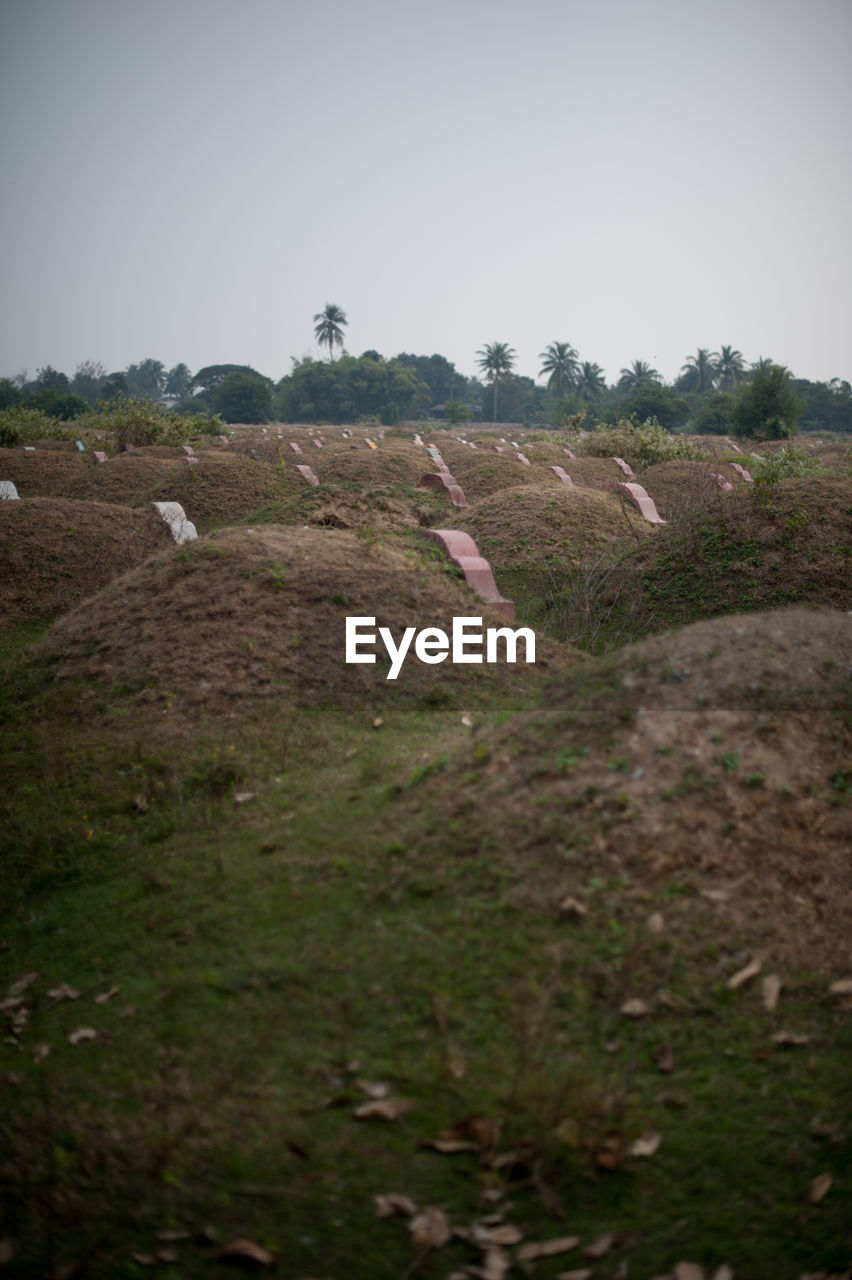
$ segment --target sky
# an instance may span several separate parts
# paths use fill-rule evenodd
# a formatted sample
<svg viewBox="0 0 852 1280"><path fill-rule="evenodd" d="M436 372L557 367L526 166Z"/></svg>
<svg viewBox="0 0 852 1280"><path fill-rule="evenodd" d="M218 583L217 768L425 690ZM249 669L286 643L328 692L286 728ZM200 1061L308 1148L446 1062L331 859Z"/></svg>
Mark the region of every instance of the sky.
<svg viewBox="0 0 852 1280"><path fill-rule="evenodd" d="M516 372L540 379L541 354L552 341L568 342L615 383L622 368L641 358L671 381L698 347L734 346L750 362L767 356L811 380L852 379L852 4L845 0L332 0L3 0L0 4L0 151L2 155L0 377L51 365L71 375L81 361L96 360L112 372L150 357L172 365L247 364L277 380L304 356L320 357L312 318L330 301L347 313L346 350L444 355L469 376L485 343L504 341L517 351Z"/></svg>

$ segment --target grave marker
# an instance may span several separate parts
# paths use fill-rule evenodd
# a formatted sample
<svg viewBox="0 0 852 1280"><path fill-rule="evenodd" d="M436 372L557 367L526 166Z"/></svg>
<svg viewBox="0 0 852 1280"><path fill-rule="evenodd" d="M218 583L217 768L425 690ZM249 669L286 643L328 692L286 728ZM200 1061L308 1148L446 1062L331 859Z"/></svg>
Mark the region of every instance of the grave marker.
<svg viewBox="0 0 852 1280"><path fill-rule="evenodd" d="M193 523L188 520L182 506L176 502L154 502L150 504L168 526L175 542L179 544L198 538L197 531Z"/></svg>
<svg viewBox="0 0 852 1280"><path fill-rule="evenodd" d="M467 505L464 493L452 475L447 470L446 472L428 473L421 478L418 487L433 487L445 491L454 506L461 508Z"/></svg>
<svg viewBox="0 0 852 1280"><path fill-rule="evenodd" d="M320 482L314 471L309 465L301 464L296 464L296 470L302 475L305 480L315 487L319 486Z"/></svg>
<svg viewBox="0 0 852 1280"><path fill-rule="evenodd" d="M481 556L475 542L468 534L458 530L434 529L426 531L426 536L436 543L464 574L466 582L474 589L483 601L492 607L510 623L514 620L515 609L514 603L500 596L489 562Z"/></svg>
<svg viewBox="0 0 852 1280"><path fill-rule="evenodd" d="M562 482L572 487L575 487L572 479L564 470L561 466L556 465L552 465L548 468L553 471Z"/></svg>
<svg viewBox="0 0 852 1280"><path fill-rule="evenodd" d="M653 501L643 487L637 483L619 483L613 486L614 491L626 494L648 522L659 525L666 523L664 519L660 516Z"/></svg>
<svg viewBox="0 0 852 1280"><path fill-rule="evenodd" d="M0 500L19 500L19 495L15 485L12 481L4 480L0 482Z"/></svg>

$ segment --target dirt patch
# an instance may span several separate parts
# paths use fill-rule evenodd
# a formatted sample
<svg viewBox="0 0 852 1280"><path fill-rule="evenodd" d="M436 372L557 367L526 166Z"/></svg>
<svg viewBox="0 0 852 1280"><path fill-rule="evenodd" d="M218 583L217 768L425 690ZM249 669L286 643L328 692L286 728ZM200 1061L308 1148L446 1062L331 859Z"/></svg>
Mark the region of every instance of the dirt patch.
<svg viewBox="0 0 852 1280"><path fill-rule="evenodd" d="M152 510L57 498L28 498L0 503L0 629L28 621L50 618L77 605L84 598L96 592L118 576L141 564L148 556L173 544L164 522Z"/></svg>
<svg viewBox="0 0 852 1280"><path fill-rule="evenodd" d="M406 627L438 626L451 631L453 616L485 615L488 611L426 543L422 554L401 543L381 543L346 532L266 525L253 530L228 530L158 555L55 624L37 655L51 665L58 687L75 680L87 682L74 696L85 698L90 717L153 710L163 726L166 718L178 733L190 731L199 719L227 724L257 714L279 714L296 697L310 705L362 708L391 699L441 701L458 694L470 698L531 687L577 656L544 641L537 647L536 663L428 666L411 657L396 682L385 680L388 664L380 646L377 665L345 665L345 616L375 616L399 638ZM503 625L492 618L485 626Z"/></svg>
<svg viewBox="0 0 852 1280"><path fill-rule="evenodd" d="M561 483L557 486L532 486L508 489L484 498L469 508L458 513L457 524L473 536L482 554L497 566L538 566L545 560L557 560L565 564L577 565L607 545L627 542L632 545L648 536L652 528L635 510L616 496L589 489L571 488Z"/></svg>
<svg viewBox="0 0 852 1280"><path fill-rule="evenodd" d="M526 909L555 911L568 894L595 911L596 897L608 883L602 928L615 916L628 936L638 936L650 911L662 910L672 954L716 942L715 964L732 973L730 955L762 948L787 979L797 968L843 974L852 960L847 908L852 894L852 864L848 858L850 786L849 680L852 673L852 618L832 611L795 609L706 621L626 648L601 663L589 664L547 695L549 709L516 718L496 732L484 733L450 769L424 783L411 821L407 871L416 877L420 860L433 858L437 840L489 876L510 884L509 900Z"/></svg>

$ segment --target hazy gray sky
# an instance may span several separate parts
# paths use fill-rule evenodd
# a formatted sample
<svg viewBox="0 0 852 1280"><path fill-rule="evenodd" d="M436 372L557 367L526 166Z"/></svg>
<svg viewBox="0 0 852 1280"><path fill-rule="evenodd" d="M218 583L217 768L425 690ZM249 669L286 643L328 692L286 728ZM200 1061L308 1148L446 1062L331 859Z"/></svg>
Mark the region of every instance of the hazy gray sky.
<svg viewBox="0 0 852 1280"><path fill-rule="evenodd" d="M736 346L749 361L768 355L809 379L852 378L852 176L850 170L852 7L849 0L326 0L3 0L0 13L3 293L0 375L50 364L69 373L86 358L116 370L150 356L172 364L248 363L275 379L290 371L290 356L317 355L311 317L332 301L348 314L347 350L444 354L469 375L484 343L505 340L518 351L518 371L537 378L540 352L552 341L566 341L604 368L609 382L638 357L671 379L697 347Z"/></svg>

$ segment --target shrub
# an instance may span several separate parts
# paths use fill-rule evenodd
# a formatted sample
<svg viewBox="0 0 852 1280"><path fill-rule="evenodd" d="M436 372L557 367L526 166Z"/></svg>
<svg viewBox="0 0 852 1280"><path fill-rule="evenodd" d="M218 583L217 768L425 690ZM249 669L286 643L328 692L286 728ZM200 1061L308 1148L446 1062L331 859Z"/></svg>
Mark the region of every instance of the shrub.
<svg viewBox="0 0 852 1280"><path fill-rule="evenodd" d="M139 446L150 445L176 445L196 440L206 434L222 433L223 425L218 417L198 414L191 416L181 415L144 399L128 399L120 398L108 406L102 406L77 420L77 427L106 432L114 436L115 446L120 449L127 443Z"/></svg>
<svg viewBox="0 0 852 1280"><path fill-rule="evenodd" d="M0 447L11 447L21 444L28 444L40 440L71 440L75 437L58 419L40 409L29 408L19 404L0 411Z"/></svg>
<svg viewBox="0 0 852 1280"><path fill-rule="evenodd" d="M677 459L695 459L698 455L695 446L683 436L670 436L653 416L640 424L622 418L613 426L600 426L590 432L583 441L582 448L587 455L602 457L621 456L632 466L642 467Z"/></svg>

